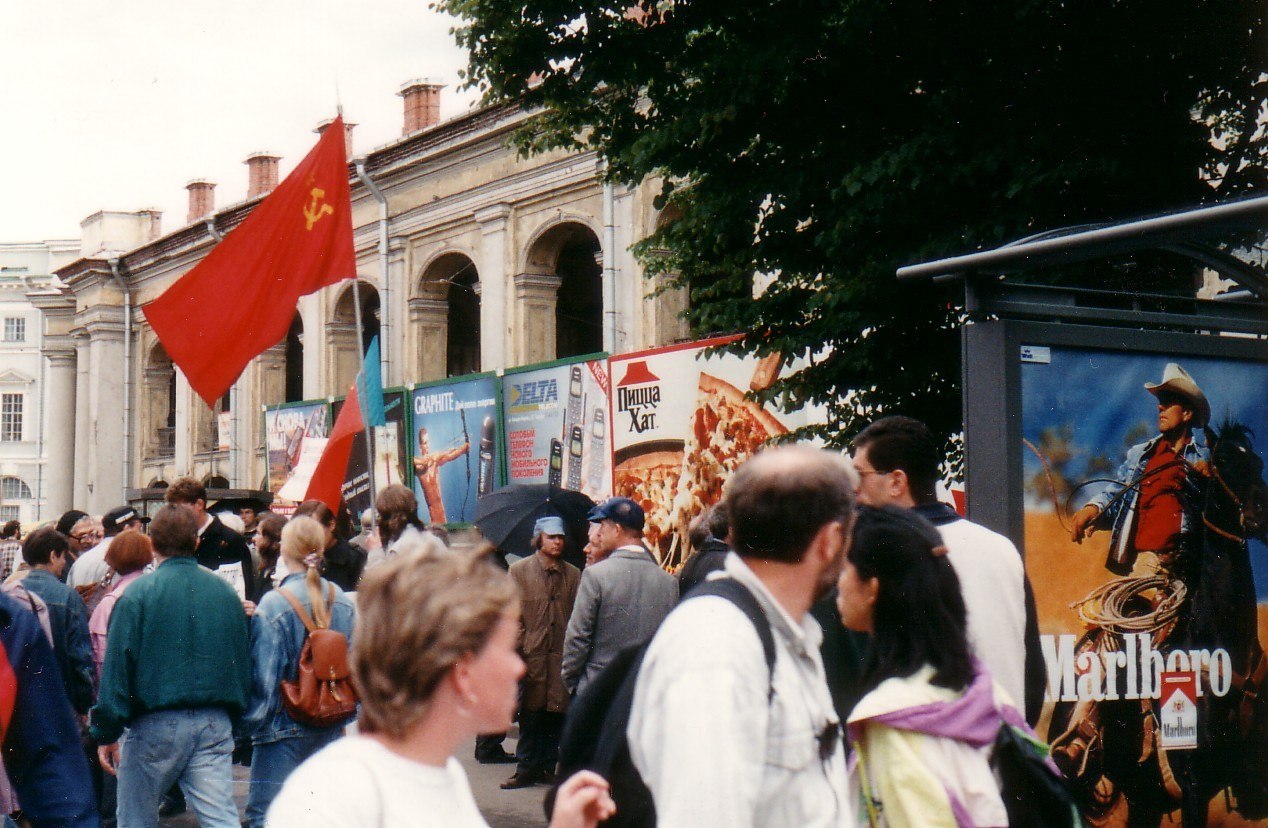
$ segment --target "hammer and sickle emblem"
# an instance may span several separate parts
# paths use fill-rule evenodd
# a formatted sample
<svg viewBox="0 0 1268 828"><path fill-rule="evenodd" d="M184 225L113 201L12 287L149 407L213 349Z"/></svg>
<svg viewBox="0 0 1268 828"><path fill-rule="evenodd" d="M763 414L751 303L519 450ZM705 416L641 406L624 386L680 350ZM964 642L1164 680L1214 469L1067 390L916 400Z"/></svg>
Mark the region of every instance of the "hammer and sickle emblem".
<svg viewBox="0 0 1268 828"><path fill-rule="evenodd" d="M313 227L321 218L334 212L332 205L321 203L325 193L323 189L315 187L311 191L311 201L303 210L306 221L306 229L311 231Z"/></svg>

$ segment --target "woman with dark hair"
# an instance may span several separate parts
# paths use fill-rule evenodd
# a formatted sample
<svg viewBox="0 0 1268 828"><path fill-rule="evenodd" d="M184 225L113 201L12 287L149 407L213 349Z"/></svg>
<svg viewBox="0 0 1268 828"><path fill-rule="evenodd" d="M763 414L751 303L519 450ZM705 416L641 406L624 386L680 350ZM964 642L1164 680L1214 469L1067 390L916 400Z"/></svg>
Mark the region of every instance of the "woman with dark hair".
<svg viewBox="0 0 1268 828"><path fill-rule="evenodd" d="M264 595L275 587L275 580L281 580L275 576L280 556L282 531L288 521L285 516L267 513L256 523L256 531L252 540L260 560L255 580L256 592L250 597L257 605Z"/></svg>
<svg viewBox="0 0 1268 828"><path fill-rule="evenodd" d="M1008 818L990 762L991 751L1003 722L1027 730L1023 716L972 653L966 637L966 611L958 580L936 528L912 512L894 507L862 508L856 522L851 548L838 583L838 605L844 625L853 630L872 633L872 652L863 677L864 696L848 718L848 730L854 752L851 762L851 787L859 796L860 823L876 826L1008 826Z"/></svg>

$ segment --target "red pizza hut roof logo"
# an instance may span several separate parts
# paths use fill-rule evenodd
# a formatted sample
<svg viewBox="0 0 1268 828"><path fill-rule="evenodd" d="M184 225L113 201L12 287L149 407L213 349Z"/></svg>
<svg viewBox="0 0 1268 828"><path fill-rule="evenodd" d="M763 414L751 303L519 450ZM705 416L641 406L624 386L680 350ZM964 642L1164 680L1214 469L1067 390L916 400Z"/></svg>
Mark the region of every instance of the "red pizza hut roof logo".
<svg viewBox="0 0 1268 828"><path fill-rule="evenodd" d="M618 383L618 387L648 383L653 382L659 382L661 379L650 372L645 361L635 361L630 363L626 371L624 378Z"/></svg>
<svg viewBox="0 0 1268 828"><path fill-rule="evenodd" d="M660 379L651 373L644 360L631 363L617 388L617 411L628 416L628 433L640 434L656 427L656 409L661 399L659 383Z"/></svg>

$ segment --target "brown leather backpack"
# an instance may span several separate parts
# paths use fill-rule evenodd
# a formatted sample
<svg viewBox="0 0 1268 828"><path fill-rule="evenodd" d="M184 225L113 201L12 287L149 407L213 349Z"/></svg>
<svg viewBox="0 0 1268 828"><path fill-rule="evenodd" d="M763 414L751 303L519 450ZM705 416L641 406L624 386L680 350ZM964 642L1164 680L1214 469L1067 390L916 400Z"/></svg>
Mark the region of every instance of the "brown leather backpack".
<svg viewBox="0 0 1268 828"><path fill-rule="evenodd" d="M318 627L300 602L287 589L277 589L279 593L286 598L305 626L307 633L301 650L296 681L282 680L280 689L283 707L292 719L307 726L327 728L344 724L356 714L357 695L350 679L347 637L337 631ZM333 613L335 597L334 586L330 583L328 606Z"/></svg>

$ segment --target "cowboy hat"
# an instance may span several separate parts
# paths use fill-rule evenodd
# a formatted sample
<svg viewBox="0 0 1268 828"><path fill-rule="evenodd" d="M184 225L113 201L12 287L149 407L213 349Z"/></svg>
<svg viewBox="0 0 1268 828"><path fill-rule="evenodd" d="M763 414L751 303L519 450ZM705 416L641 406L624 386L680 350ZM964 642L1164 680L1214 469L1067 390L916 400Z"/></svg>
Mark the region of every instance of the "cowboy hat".
<svg viewBox="0 0 1268 828"><path fill-rule="evenodd" d="M1146 382L1143 387L1152 394L1156 396L1164 392L1172 393L1189 401L1194 411L1194 427L1201 427L1206 425L1210 417L1210 405L1205 395L1187 371L1176 363L1168 363L1164 369L1162 381L1156 384Z"/></svg>

